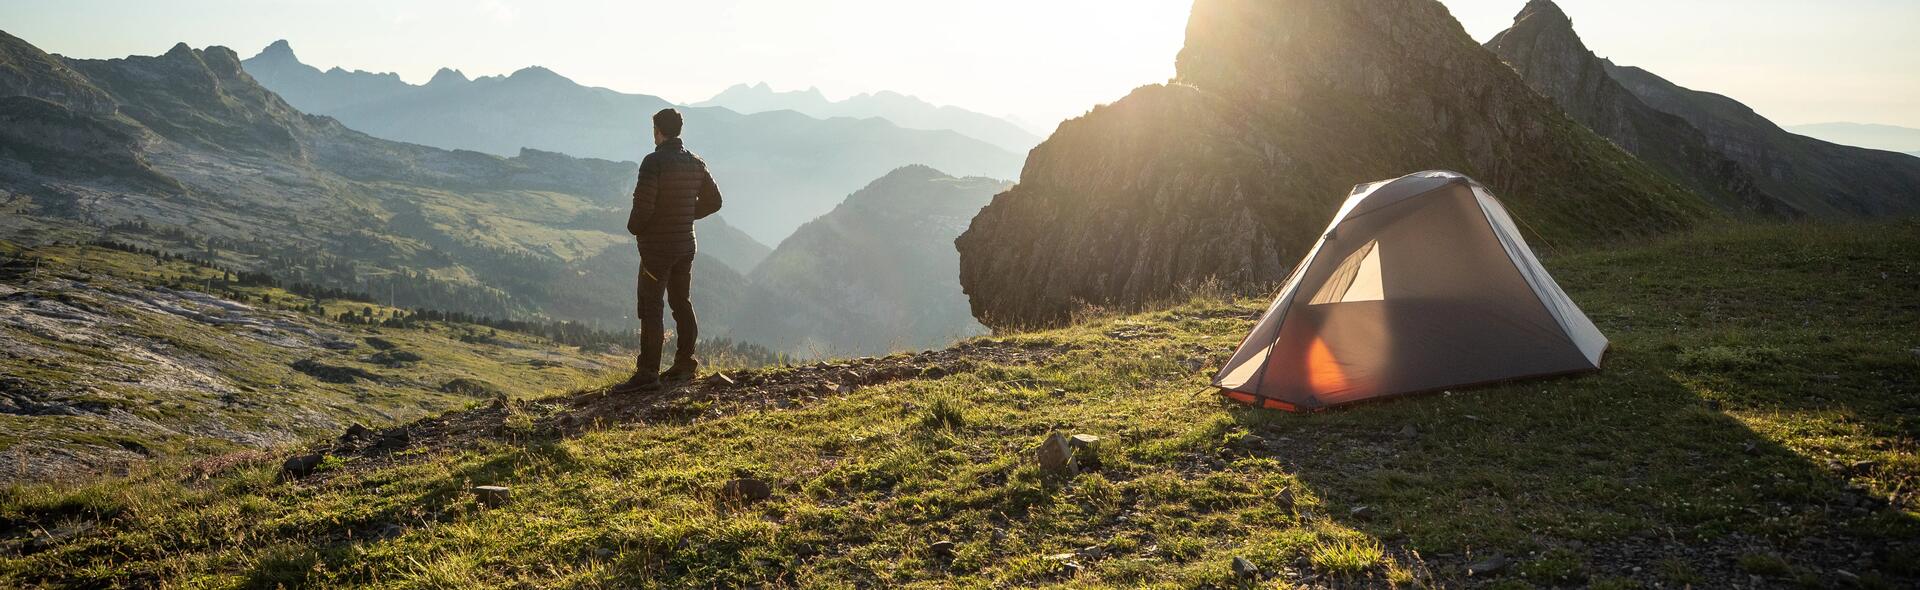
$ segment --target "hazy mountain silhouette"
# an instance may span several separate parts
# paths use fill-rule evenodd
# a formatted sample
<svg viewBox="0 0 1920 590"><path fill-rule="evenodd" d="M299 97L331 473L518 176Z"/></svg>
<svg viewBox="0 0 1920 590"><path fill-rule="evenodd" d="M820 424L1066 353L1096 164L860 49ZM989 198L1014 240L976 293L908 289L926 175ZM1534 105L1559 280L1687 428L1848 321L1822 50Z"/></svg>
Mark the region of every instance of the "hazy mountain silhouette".
<svg viewBox="0 0 1920 590"><path fill-rule="evenodd" d="M1843 122L1823 123L1787 126L1786 131L1838 144L1878 150L1920 153L1920 129L1892 125Z"/></svg>
<svg viewBox="0 0 1920 590"><path fill-rule="evenodd" d="M925 166L908 166L894 171L854 193L831 212L805 224L781 244L750 275L756 299L744 305L749 315L737 322L734 336L782 351L805 356L883 354L895 351L934 348L986 331L971 316L958 282L959 259L952 243L982 206L1011 183L982 177L956 178Z"/></svg>
<svg viewBox="0 0 1920 590"><path fill-rule="evenodd" d="M1903 155L1836 145L1787 132L1744 105L1728 97L1685 89L1641 69L1618 66L1596 57L1581 43L1569 18L1550 0L1532 0L1516 18L1515 26L1492 39L1487 46L1516 68L1535 89L1551 98L1575 118L1727 210L1740 211L1785 212L1818 216L1898 214L1920 210L1920 161Z"/></svg>
<svg viewBox="0 0 1920 590"><path fill-rule="evenodd" d="M524 146L587 157L635 161L651 149L650 114L671 104L657 97L582 86L545 68L530 67L509 75L471 79L448 69L427 84L414 87L390 75L332 70L324 72L299 62L285 43L276 43L245 63L248 71L295 106L337 118L348 126L381 137L442 147L511 155ZM803 222L828 212L853 190L897 167L919 163L962 174L1010 178L1018 173L1021 159L1010 151L954 132L906 129L882 119L818 119L795 112L780 111L743 115L721 107L685 108L688 146L706 158L728 199L729 221L764 243L776 243Z"/></svg>
<svg viewBox="0 0 1920 590"><path fill-rule="evenodd" d="M756 113L780 110L790 110L818 118L844 117L857 118L879 117L909 129L949 130L996 145L1015 153L1024 153L1040 142L1040 137L1012 121L952 106L937 106L915 97L888 91L861 94L839 101L830 101L816 88L800 91L778 92L763 83L749 86L744 84L732 86L710 99L692 105L721 107L742 113Z"/></svg>
<svg viewBox="0 0 1920 590"><path fill-rule="evenodd" d="M1311 244L1353 184L1437 168L1458 170L1488 184L1544 248L1687 228L1714 214L1709 205L1563 114L1478 43L1435 0L1384 0L1363 3L1298 0L1201 0L1195 3L1173 83L1147 86L1067 123L1031 153L1018 185L993 199L958 240L963 284L976 317L993 327L1059 323L1085 307L1130 308L1174 298L1182 286L1213 278L1241 287L1278 283Z"/></svg>
<svg viewBox="0 0 1920 590"><path fill-rule="evenodd" d="M1777 216L1798 213L1798 209L1761 191L1748 172L1709 144L1705 135L1684 119L1651 108L1609 75L1606 62L1593 54L1575 32L1571 19L1550 0L1533 0L1516 16L1513 27L1493 37L1485 46L1513 67L1536 90L1556 102L1565 113L1644 161L1680 184L1707 197L1718 207L1733 213Z"/></svg>
<svg viewBox="0 0 1920 590"><path fill-rule="evenodd" d="M510 158L469 151L451 151L375 138L347 128L333 119L301 113L243 71L237 55L222 46L197 51L181 44L160 56L88 61L51 56L20 39L0 34L0 189L12 192L3 238L28 242L106 238L177 251L228 251L232 267L267 272L283 280L385 295L395 304L506 317L553 317L620 327L631 321L638 256L623 226L636 165L523 149ZM695 295L719 337L748 289L745 278L704 254ZM717 219L701 227L704 248L750 268L765 249Z"/></svg>

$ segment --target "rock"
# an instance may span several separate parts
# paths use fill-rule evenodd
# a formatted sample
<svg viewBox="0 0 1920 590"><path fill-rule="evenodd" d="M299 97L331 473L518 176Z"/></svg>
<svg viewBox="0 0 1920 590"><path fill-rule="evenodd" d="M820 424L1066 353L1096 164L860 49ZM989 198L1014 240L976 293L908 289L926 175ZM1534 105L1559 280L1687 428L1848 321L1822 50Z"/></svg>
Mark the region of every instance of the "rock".
<svg viewBox="0 0 1920 590"><path fill-rule="evenodd" d="M1053 397L1060 398L1065 397L1067 393L1066 389L1056 388L1050 391L1050 393Z"/></svg>
<svg viewBox="0 0 1920 590"><path fill-rule="evenodd" d="M1416 427L1412 424L1408 424L1401 429L1399 433L1401 437L1412 438L1417 437L1419 433Z"/></svg>
<svg viewBox="0 0 1920 590"><path fill-rule="evenodd" d="M1749 455L1755 455L1759 454L1759 448L1756 442L1749 441L1742 444L1742 452Z"/></svg>
<svg viewBox="0 0 1920 590"><path fill-rule="evenodd" d="M362 424L358 423L352 423L338 440L344 442L366 438L371 434L371 430Z"/></svg>
<svg viewBox="0 0 1920 590"><path fill-rule="evenodd" d="M1086 448L1102 440L1099 436L1087 434L1075 434L1069 438L1069 448L1076 449Z"/></svg>
<svg viewBox="0 0 1920 590"><path fill-rule="evenodd" d="M1235 578L1242 580L1252 580L1257 579L1260 575L1260 569L1256 565L1246 558L1242 556L1234 556L1231 563L1231 568Z"/></svg>
<svg viewBox="0 0 1920 590"><path fill-rule="evenodd" d="M376 449L390 451L404 448L411 444L411 437L409 432L402 427L382 432L376 440L374 445Z"/></svg>
<svg viewBox="0 0 1920 590"><path fill-rule="evenodd" d="M1297 498L1292 488L1283 488L1279 492L1275 493L1272 499L1276 506L1289 513L1295 512L1297 505Z"/></svg>
<svg viewBox="0 0 1920 590"><path fill-rule="evenodd" d="M473 493L480 504L490 507L497 507L506 504L511 498L511 490L507 487L490 485L472 487Z"/></svg>
<svg viewBox="0 0 1920 590"><path fill-rule="evenodd" d="M1092 561L1100 559L1105 556L1104 548L1097 545L1082 548L1075 551L1075 556L1081 559Z"/></svg>
<svg viewBox="0 0 1920 590"><path fill-rule="evenodd" d="M1873 460L1862 460L1852 462L1848 467L1849 471L1856 475L1864 475L1873 472L1879 463Z"/></svg>
<svg viewBox="0 0 1920 590"><path fill-rule="evenodd" d="M1689 227L1711 214L1699 198L1580 126L1557 124L1566 116L1461 30L1442 3L1431 0L1376 0L1364 3L1311 0L1210 0L1194 3L1184 47L1178 53L1173 81L1140 87L1071 121L1030 152L1018 185L992 200L954 243L960 259L959 279L974 316L991 328L1025 328L1063 324L1087 308L1132 309L1181 296L1183 286L1216 278L1228 290L1283 282L1311 242L1356 183L1383 179L1384 173L1438 168L1477 171L1479 181L1497 188L1510 209L1529 212L1529 219L1568 219L1542 229L1562 245ZM1394 133L1352 134L1343 125L1393 125Z"/></svg>
<svg viewBox="0 0 1920 590"><path fill-rule="evenodd" d="M1510 565L1510 561L1503 555L1496 554L1475 562L1467 566L1466 572L1469 577L1489 576L1503 571Z"/></svg>
<svg viewBox="0 0 1920 590"><path fill-rule="evenodd" d="M835 391L840 394L844 395L853 393L855 390L855 386L850 383L843 382L836 387Z"/></svg>
<svg viewBox="0 0 1920 590"><path fill-rule="evenodd" d="M1042 470L1052 474L1070 476L1077 472L1077 465L1068 438L1057 432L1053 432L1047 437L1036 451L1036 459Z"/></svg>
<svg viewBox="0 0 1920 590"><path fill-rule="evenodd" d="M1690 189L1700 192L1725 208L1743 211L1778 211L1780 207L1758 188L1759 181L1711 145L1709 136L1684 119L1649 106L1609 73L1613 65L1592 53L1576 33L1571 20L1550 1L1529 2L1509 29L1490 40L1485 46L1511 65L1529 85L1561 106L1566 114Z"/></svg>
<svg viewBox="0 0 1920 590"><path fill-rule="evenodd" d="M1377 512L1373 507L1362 505L1350 509L1349 514L1352 518L1362 521L1371 521L1377 516Z"/></svg>
<svg viewBox="0 0 1920 590"><path fill-rule="evenodd" d="M1198 372L1204 367L1200 361L1192 359L1188 359L1181 362L1184 369L1189 373Z"/></svg>
<svg viewBox="0 0 1920 590"><path fill-rule="evenodd" d="M757 502L771 497L773 490L769 483L761 480L750 478L741 478L727 481L723 486L721 492L723 497L731 500L747 503Z"/></svg>
<svg viewBox="0 0 1920 590"><path fill-rule="evenodd" d="M930 544L928 548L931 554L943 558L950 558L954 555L956 544L950 540L940 540Z"/></svg>
<svg viewBox="0 0 1920 590"><path fill-rule="evenodd" d="M282 474L296 478L305 477L312 474L324 460L324 454L309 454L289 458L283 465Z"/></svg>
<svg viewBox="0 0 1920 590"><path fill-rule="evenodd" d="M736 383L731 377L723 373L716 373L705 380L709 386L720 387L732 386Z"/></svg>

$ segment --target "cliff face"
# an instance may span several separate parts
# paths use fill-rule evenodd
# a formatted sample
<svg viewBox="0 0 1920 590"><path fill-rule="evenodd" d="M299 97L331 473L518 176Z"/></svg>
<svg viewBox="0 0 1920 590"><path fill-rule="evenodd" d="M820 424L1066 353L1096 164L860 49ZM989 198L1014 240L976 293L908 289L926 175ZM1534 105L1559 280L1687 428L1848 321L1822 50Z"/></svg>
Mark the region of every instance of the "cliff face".
<svg viewBox="0 0 1920 590"><path fill-rule="evenodd" d="M976 317L992 328L1061 323L1083 306L1129 308L1177 295L1183 286L1214 278L1234 287L1280 282L1354 184L1435 168L1459 170L1488 184L1550 246L1684 228L1713 213L1706 203L1573 121L1470 38L1439 3L1429 0L1352 3L1306 0L1199 0L1193 10L1174 82L1149 86L1065 124L1030 154L1019 185L995 198L960 239L961 279Z"/></svg>
<svg viewBox="0 0 1920 590"><path fill-rule="evenodd" d="M1595 56L1576 33L1570 18L1551 0L1531 0L1516 18L1513 27L1492 38L1485 46L1514 68L1532 88L1554 101L1569 116L1628 151L1673 180L1703 196L1723 210L1740 215L1785 216L1801 213L1798 208L1761 190L1748 172L1709 144L1705 135L1684 119L1653 109L1608 74L1609 63Z"/></svg>
<svg viewBox="0 0 1920 590"><path fill-rule="evenodd" d="M1906 154L1839 145L1790 133L1731 97L1684 88L1643 69L1607 64L1610 75L1651 107L1683 118L1704 133L1710 145L1733 160L1754 178L1762 190L1813 216L1830 217L1902 215L1920 212L1920 159Z"/></svg>

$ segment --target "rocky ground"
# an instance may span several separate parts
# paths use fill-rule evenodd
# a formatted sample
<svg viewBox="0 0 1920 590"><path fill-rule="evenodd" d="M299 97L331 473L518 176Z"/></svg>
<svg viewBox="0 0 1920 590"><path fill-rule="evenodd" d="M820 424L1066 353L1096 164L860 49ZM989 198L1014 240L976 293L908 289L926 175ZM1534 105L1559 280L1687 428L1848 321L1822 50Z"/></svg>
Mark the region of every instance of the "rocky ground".
<svg viewBox="0 0 1920 590"><path fill-rule="evenodd" d="M380 330L343 324L284 306L307 301L276 289L244 288L250 303L155 279L209 271L180 261L160 264L146 256L89 247L59 247L14 259L0 275L0 421L9 427L0 437L0 482L86 478L160 456L215 453L238 448L264 449L291 444L355 421L385 424L468 403L476 392L448 390L447 381L462 378L501 382L497 391L523 394L609 370L616 359L574 354L546 354L511 334L488 346L458 342L458 328L440 326L437 330ZM484 359L504 365L470 372L468 359ZM282 305L262 304L259 295L277 292ZM423 362L440 366L418 371Z"/></svg>

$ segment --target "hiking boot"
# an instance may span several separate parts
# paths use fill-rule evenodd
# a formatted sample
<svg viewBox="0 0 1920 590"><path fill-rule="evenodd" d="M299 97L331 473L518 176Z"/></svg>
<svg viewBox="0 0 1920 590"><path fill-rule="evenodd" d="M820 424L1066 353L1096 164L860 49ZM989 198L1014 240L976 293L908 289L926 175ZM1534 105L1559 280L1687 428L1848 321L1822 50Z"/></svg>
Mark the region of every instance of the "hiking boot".
<svg viewBox="0 0 1920 590"><path fill-rule="evenodd" d="M658 377L645 370L637 372L627 380L611 388L609 393L618 394L626 394L649 393L659 390L662 384Z"/></svg>
<svg viewBox="0 0 1920 590"><path fill-rule="evenodd" d="M697 374L699 363L691 358L677 359L671 367L660 375L660 379L666 382L677 383L691 381Z"/></svg>

